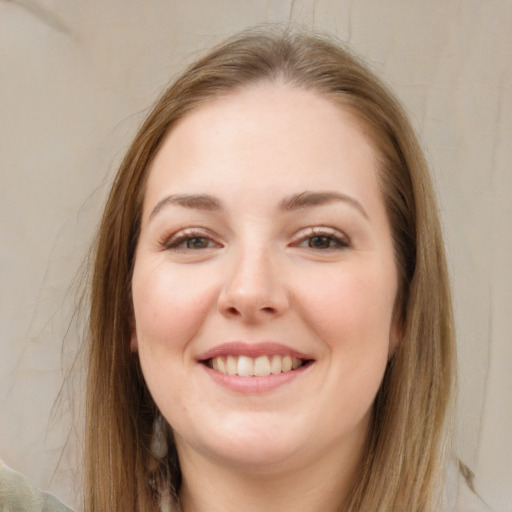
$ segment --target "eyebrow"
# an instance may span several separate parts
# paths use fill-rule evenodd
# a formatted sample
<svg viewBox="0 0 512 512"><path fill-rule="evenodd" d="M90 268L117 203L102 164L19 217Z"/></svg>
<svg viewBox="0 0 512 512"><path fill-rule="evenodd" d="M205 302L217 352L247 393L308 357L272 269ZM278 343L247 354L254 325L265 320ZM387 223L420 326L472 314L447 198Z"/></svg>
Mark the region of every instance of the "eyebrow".
<svg viewBox="0 0 512 512"><path fill-rule="evenodd" d="M286 211L291 211L310 208L317 206L320 206L340 201L348 204L356 209L368 220L368 215L361 203L354 198L348 195L342 193L330 191L306 191L301 193L293 195L280 202L280 209Z"/></svg>
<svg viewBox="0 0 512 512"><path fill-rule="evenodd" d="M292 211L320 206L340 201L348 204L358 210L364 217L368 219L368 215L359 201L352 197L342 193L330 191L305 191L288 197L282 200L279 205L279 209L283 211ZM172 204L186 208L212 212L224 210L221 201L211 195L205 194L175 194L164 197L156 204L149 216L150 221L161 209Z"/></svg>
<svg viewBox="0 0 512 512"><path fill-rule="evenodd" d="M190 209L194 209L206 211L218 211L223 209L221 202L214 197L207 194L173 194L165 197L158 202L149 215L149 219L153 218L160 210L169 205L175 205Z"/></svg>

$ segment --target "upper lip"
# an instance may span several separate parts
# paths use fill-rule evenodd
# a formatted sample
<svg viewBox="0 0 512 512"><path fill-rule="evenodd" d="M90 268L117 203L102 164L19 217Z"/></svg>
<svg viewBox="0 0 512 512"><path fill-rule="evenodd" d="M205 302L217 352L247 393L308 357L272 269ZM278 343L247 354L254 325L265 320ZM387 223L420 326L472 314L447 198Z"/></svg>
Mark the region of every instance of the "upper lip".
<svg viewBox="0 0 512 512"><path fill-rule="evenodd" d="M311 355L301 352L282 344L273 342L265 342L251 343L239 341L234 341L218 345L206 351L198 356L198 361L206 361L213 358L231 355L238 356L246 356L255 358L260 356L271 355L289 356L304 360L310 360L314 359Z"/></svg>

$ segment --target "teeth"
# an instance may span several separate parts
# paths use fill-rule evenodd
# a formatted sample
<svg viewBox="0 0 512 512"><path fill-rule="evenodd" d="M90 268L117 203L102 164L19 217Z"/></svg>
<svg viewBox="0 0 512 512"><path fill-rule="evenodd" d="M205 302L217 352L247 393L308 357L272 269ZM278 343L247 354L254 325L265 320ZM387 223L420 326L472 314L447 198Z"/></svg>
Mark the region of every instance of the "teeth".
<svg viewBox="0 0 512 512"><path fill-rule="evenodd" d="M224 359L219 357L220 358L214 358L214 361L217 360L218 367L217 370L222 373L225 374L227 373L227 369L225 360Z"/></svg>
<svg viewBox="0 0 512 512"><path fill-rule="evenodd" d="M254 361L254 375L259 377L268 376L270 373L270 362L268 357L266 356L259 356L261 357L257 357Z"/></svg>
<svg viewBox="0 0 512 512"><path fill-rule="evenodd" d="M232 375L238 374L237 373L237 362L236 358L232 356L228 356L227 359L226 366L227 374Z"/></svg>
<svg viewBox="0 0 512 512"><path fill-rule="evenodd" d="M282 358L279 356L274 356L272 357L271 368L271 372L272 374L276 374L281 373L282 365Z"/></svg>
<svg viewBox="0 0 512 512"><path fill-rule="evenodd" d="M282 370L283 372L287 372L291 370L292 368L292 358L289 356L285 356L282 361Z"/></svg>
<svg viewBox="0 0 512 512"><path fill-rule="evenodd" d="M254 375L254 361L252 358L245 356L239 356L238 360L237 375L246 377Z"/></svg>
<svg viewBox="0 0 512 512"><path fill-rule="evenodd" d="M215 370L223 374L232 375L237 375L245 377L256 376L260 377L287 372L298 368L303 364L300 359L289 356L278 356L280 355L268 356L265 355L254 358L242 355L238 356L229 355L229 356L216 357L211 360L211 367Z"/></svg>

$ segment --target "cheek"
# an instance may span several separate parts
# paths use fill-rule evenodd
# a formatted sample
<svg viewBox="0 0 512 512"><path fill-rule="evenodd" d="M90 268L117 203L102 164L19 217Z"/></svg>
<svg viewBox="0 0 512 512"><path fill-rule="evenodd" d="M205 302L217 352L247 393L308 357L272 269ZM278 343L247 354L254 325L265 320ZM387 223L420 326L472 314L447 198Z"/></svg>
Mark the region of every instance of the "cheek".
<svg viewBox="0 0 512 512"><path fill-rule="evenodd" d="M132 283L132 289L135 317L135 333L137 349L144 378L151 394L159 409L170 424L174 425L176 420L187 416L187 411L201 396L200 392L191 390L188 380L188 373L194 362L189 355L190 342L196 337L211 309L215 294L215 283L207 280L205 275L188 269L182 269L178 272L168 262L152 264L146 260L135 265Z"/></svg>
<svg viewBox="0 0 512 512"><path fill-rule="evenodd" d="M132 283L132 289L137 339L139 349L170 350L184 347L200 328L204 319L212 307L215 294L215 283L210 281L201 273L185 268L178 271L171 265L162 264L151 266L136 263Z"/></svg>
<svg viewBox="0 0 512 512"><path fill-rule="evenodd" d="M331 345L343 344L346 349L362 349L367 345L388 344L390 335L396 290L396 280L394 276L394 268L390 268L390 272L387 276L381 269L369 267L362 270L347 268L339 272L331 272L319 281L321 285L311 286L311 283L304 282L303 291L303 296L309 295L307 302L303 301L305 305L303 312L309 319L308 323L313 326L319 336Z"/></svg>
<svg viewBox="0 0 512 512"><path fill-rule="evenodd" d="M388 362L391 338L391 329L396 286L394 279L389 279L389 275L394 276L393 271L387 276L377 269L358 267L359 271L346 271L325 281L326 285L317 289L308 309L309 325L313 327L329 352L329 366L326 370L325 376L332 392L331 401L339 405L338 411L333 412L332 425L348 423L357 424L370 410L381 383Z"/></svg>

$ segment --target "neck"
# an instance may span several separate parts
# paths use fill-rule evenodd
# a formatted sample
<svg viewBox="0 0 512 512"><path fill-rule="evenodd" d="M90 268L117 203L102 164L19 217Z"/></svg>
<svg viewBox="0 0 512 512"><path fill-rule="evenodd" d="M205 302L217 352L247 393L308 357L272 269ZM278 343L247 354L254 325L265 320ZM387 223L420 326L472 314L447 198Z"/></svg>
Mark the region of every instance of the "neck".
<svg viewBox="0 0 512 512"><path fill-rule="evenodd" d="M284 465L270 468L249 470L223 462L197 456L196 452L187 454L187 450L179 450L182 473L182 486L180 492L180 500L182 512L253 512L261 512L271 510L275 512L307 512L339 512L352 487L363 447L363 442L355 449L351 449L347 454L340 450L332 450L319 459L305 461L300 467L294 466L292 470Z"/></svg>

